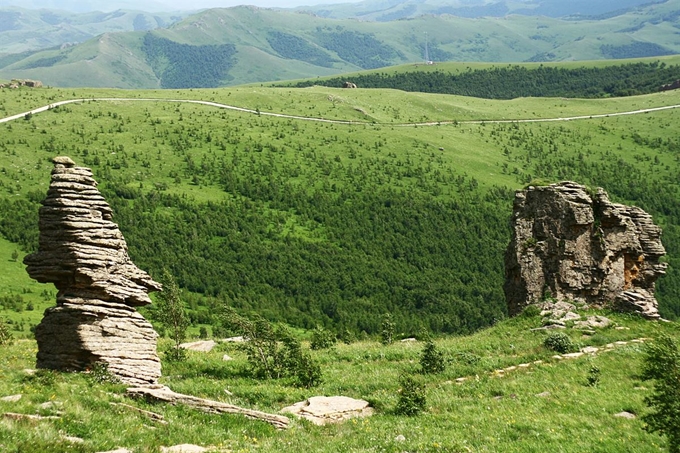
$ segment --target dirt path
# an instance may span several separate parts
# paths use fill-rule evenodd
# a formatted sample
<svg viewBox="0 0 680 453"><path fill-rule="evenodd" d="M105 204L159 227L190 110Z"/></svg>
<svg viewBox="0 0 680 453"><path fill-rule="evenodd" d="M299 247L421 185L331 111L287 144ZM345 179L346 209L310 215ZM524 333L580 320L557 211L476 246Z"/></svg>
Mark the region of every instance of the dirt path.
<svg viewBox="0 0 680 453"><path fill-rule="evenodd" d="M90 102L162 102L185 103L204 105L222 109L227 109L252 114L298 120L339 124L365 124L388 125L401 127L430 126L452 124L482 124L523 123L559 122L600 118L633 115L680 108L680 105L674 105L650 108L631 111L568 117L521 119L483 120L465 120L461 121L451 120L427 122L394 124L395 123L375 123L359 121L350 121L298 116L278 113L265 112L213 102L196 100L137 98L93 98L89 99L76 99L61 101L8 117L0 119L0 124L23 118L29 114L38 114L59 106L75 103Z"/></svg>

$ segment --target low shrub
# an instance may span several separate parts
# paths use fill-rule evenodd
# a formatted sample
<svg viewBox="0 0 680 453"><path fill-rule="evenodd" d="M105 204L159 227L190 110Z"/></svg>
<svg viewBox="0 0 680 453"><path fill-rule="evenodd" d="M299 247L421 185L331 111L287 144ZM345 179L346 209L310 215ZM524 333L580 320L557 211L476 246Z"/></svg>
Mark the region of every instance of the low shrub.
<svg viewBox="0 0 680 453"><path fill-rule="evenodd" d="M401 375L400 380L399 398L395 411L396 415L416 416L426 408L426 399L424 386L418 382L411 375Z"/></svg>
<svg viewBox="0 0 680 453"><path fill-rule="evenodd" d="M436 346L432 340L428 340L422 352L420 359L421 372L424 374L435 374L443 372L446 367L446 361L443 352Z"/></svg>
<svg viewBox="0 0 680 453"><path fill-rule="evenodd" d="M567 353L573 351L575 347L574 343L571 339L566 333L562 332L551 332L545 339L543 343L545 347L553 351L560 353Z"/></svg>
<svg viewBox="0 0 680 453"><path fill-rule="evenodd" d="M8 326L5 322L3 318L0 318L0 345L8 345L12 344L13 340L13 336Z"/></svg>
<svg viewBox="0 0 680 453"><path fill-rule="evenodd" d="M336 338L334 334L320 326L317 326L313 332L311 338L310 344L310 348L314 350L318 350L331 348L336 343Z"/></svg>
<svg viewBox="0 0 680 453"><path fill-rule="evenodd" d="M669 453L680 453L680 384L680 352L674 340L668 336L661 336L646 347L646 354L643 360L642 375L643 380L654 380L654 392L645 398L645 403L654 411L645 415L641 418L646 424L645 429L651 432L656 432L667 437Z"/></svg>

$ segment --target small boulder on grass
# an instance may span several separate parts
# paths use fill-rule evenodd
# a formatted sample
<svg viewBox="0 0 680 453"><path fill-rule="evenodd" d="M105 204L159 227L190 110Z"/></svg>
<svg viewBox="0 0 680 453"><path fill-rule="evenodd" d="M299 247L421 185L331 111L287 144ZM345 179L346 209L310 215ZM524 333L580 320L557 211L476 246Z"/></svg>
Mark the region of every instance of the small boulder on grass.
<svg viewBox="0 0 680 453"><path fill-rule="evenodd" d="M281 412L294 414L306 419L317 425L322 425L341 422L350 418L359 417L365 417L373 415L373 410L365 400L355 399L344 396L335 396L331 397L321 396L316 396L282 409Z"/></svg>
<svg viewBox="0 0 680 453"><path fill-rule="evenodd" d="M207 448L196 445L190 444L183 444L169 447L161 447L161 453L201 453L209 451Z"/></svg>
<svg viewBox="0 0 680 453"><path fill-rule="evenodd" d="M186 343L182 343L178 346L183 349L201 352L209 352L216 346L216 342L212 340L205 340L203 341L199 341Z"/></svg>

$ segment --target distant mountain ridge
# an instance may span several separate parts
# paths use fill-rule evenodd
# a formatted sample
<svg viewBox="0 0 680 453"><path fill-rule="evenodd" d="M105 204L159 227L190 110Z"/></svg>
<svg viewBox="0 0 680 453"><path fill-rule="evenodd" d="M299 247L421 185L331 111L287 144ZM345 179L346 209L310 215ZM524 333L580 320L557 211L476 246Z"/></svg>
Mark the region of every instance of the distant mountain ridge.
<svg viewBox="0 0 680 453"><path fill-rule="evenodd" d="M680 0L670 0L634 8L624 13L601 19L557 19L548 17L512 15L501 18L466 19L448 15L428 15L406 20L384 22L330 19L300 12L246 7L206 10L190 16L168 27L154 30L104 34L75 46L19 55L0 56L0 78L33 78L55 86L103 86L127 88L175 88L210 87L314 77L423 61L426 47L429 60L438 61L536 62L646 57L680 53L680 43L676 38L680 24Z"/></svg>
<svg viewBox="0 0 680 453"><path fill-rule="evenodd" d="M15 0L0 0L0 8L9 7L20 7L26 9L48 9L74 13L99 12L109 12L121 9L128 9L147 12L166 12L172 9L166 7L164 3L151 0L115 0L111 1L105 0L23 0L19 2Z"/></svg>
<svg viewBox="0 0 680 453"><path fill-rule="evenodd" d="M556 18L574 17L581 18L596 18L600 16L619 15L638 7L658 3L665 3L665 0L569 0L522 0L518 1L498 0L479 0L475 1L453 0L444 1L436 0L365 0L360 2L300 7L296 10L309 12L322 17L341 19L356 18L380 22L412 18L427 14L436 15L446 14L464 18L503 17L514 14L529 16L542 16Z"/></svg>
<svg viewBox="0 0 680 453"><path fill-rule="evenodd" d="M91 12L76 14L64 11L42 9L36 10L14 7L0 7L0 54L7 53L18 53L43 49L58 46L67 47L87 40L102 33L149 30L161 27L166 27L182 19L188 13L159 13L153 14L137 10L120 10L109 12Z"/></svg>

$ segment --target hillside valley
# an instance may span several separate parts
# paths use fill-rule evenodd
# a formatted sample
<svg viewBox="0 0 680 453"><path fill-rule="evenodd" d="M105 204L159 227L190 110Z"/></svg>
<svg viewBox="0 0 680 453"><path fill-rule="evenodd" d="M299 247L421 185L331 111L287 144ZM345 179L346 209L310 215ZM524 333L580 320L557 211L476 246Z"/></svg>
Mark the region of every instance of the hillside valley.
<svg viewBox="0 0 680 453"><path fill-rule="evenodd" d="M502 255L510 237L507 223L514 190L539 178L555 181L570 180L605 188L615 200L642 206L663 228L670 269L657 288L663 316L673 318L678 315L677 238L677 142L672 126L677 109L618 116L622 112L680 104L677 91L622 98L579 100L539 98L498 101L453 96L366 89L241 87L232 89L176 91L59 90L54 88L9 90L1 105L4 117L67 99L128 98L132 101L80 101L3 124L2 209L0 232L24 252L35 250L37 204L46 189L46 162L56 154L65 154L93 169L127 239L133 259L154 275L167 266L186 290L194 325L214 325L213 307L226 303L246 312L254 310L269 318L309 329L320 323L336 330L377 333L383 312L390 311L406 334L422 330L453 333L471 332L505 316ZM20 331L27 332L41 311L27 312L24 305L42 306L51 298L14 282L6 295L6 308L16 307ZM149 98L203 100L216 105L153 101ZM511 121L570 117L582 120L532 123ZM246 111L220 108L218 104L238 106ZM291 117L269 115L284 112Z"/></svg>
<svg viewBox="0 0 680 453"><path fill-rule="evenodd" d="M632 8L616 15L597 18L558 18L514 14L502 17L466 18L450 15L423 15L405 20L394 20L382 22L324 18L314 14L243 6L202 11L167 27L149 31L106 33L71 47L0 56L0 78L37 79L48 85L66 87L82 86L128 88L205 88L290 79L308 78L424 61L427 47L427 58L432 61L505 62L539 62L633 58L668 55L680 53L676 30L680 5L677 0L668 0ZM158 20L144 17L144 28L162 24ZM11 31L4 31L2 35L11 43Z"/></svg>
<svg viewBox="0 0 680 453"><path fill-rule="evenodd" d="M0 448L23 453L98 452L122 448L159 453L160 447L192 442L217 451L447 451L665 451L666 439L644 429L648 397L656 388L640 374L648 350L663 334L679 340L677 322L653 322L603 309L575 309L580 320L603 315L609 322L581 331L573 320L563 323L564 352L551 349L545 317L535 308L510 319L503 291L505 250L511 238L510 216L516 189L567 180L605 189L613 201L640 206L661 226L668 268L656 285L661 316L675 321L680 314L680 146L675 125L680 114L680 89L659 91L657 75L674 78L678 57L625 62L633 66L600 62L551 64L562 77L533 64L509 69L536 77L536 92L569 88L570 97L504 97L488 91L487 98L394 89L247 85L226 88L125 90L106 88L0 88L0 341L0 398L0 411L16 414L0 420ZM48 189L54 156L69 156L79 165L90 167L125 239L133 262L156 279L168 273L176 279L189 323L189 336L217 340L240 334L223 314L229 310L285 326L319 367L321 377L307 387L287 376L269 379L257 375L242 345L220 341L211 352L187 351L186 360L171 360L172 341L155 304L140 310L161 334L162 384L180 392L274 413L314 395L344 395L368 400L376 415L323 427L295 419L285 431L235 415L202 414L189 408L134 399L102 368L74 374L35 369L36 343L32 335L46 308L55 304L56 288L30 280L21 261L38 247L38 211ZM449 69L476 90L501 72L501 65L450 65ZM409 377L426 402L418 415L407 416L399 410ZM440 350L442 368L424 373L422 357L430 343ZM316 336L325 333L343 340L312 349ZM387 319L391 324L394 343L382 344ZM581 87L568 83L576 73L588 75ZM612 85L606 74L617 74L622 85ZM417 76L442 70L426 65ZM393 76L413 70L402 67L389 70ZM156 54L158 66L167 63L163 54Z"/></svg>

